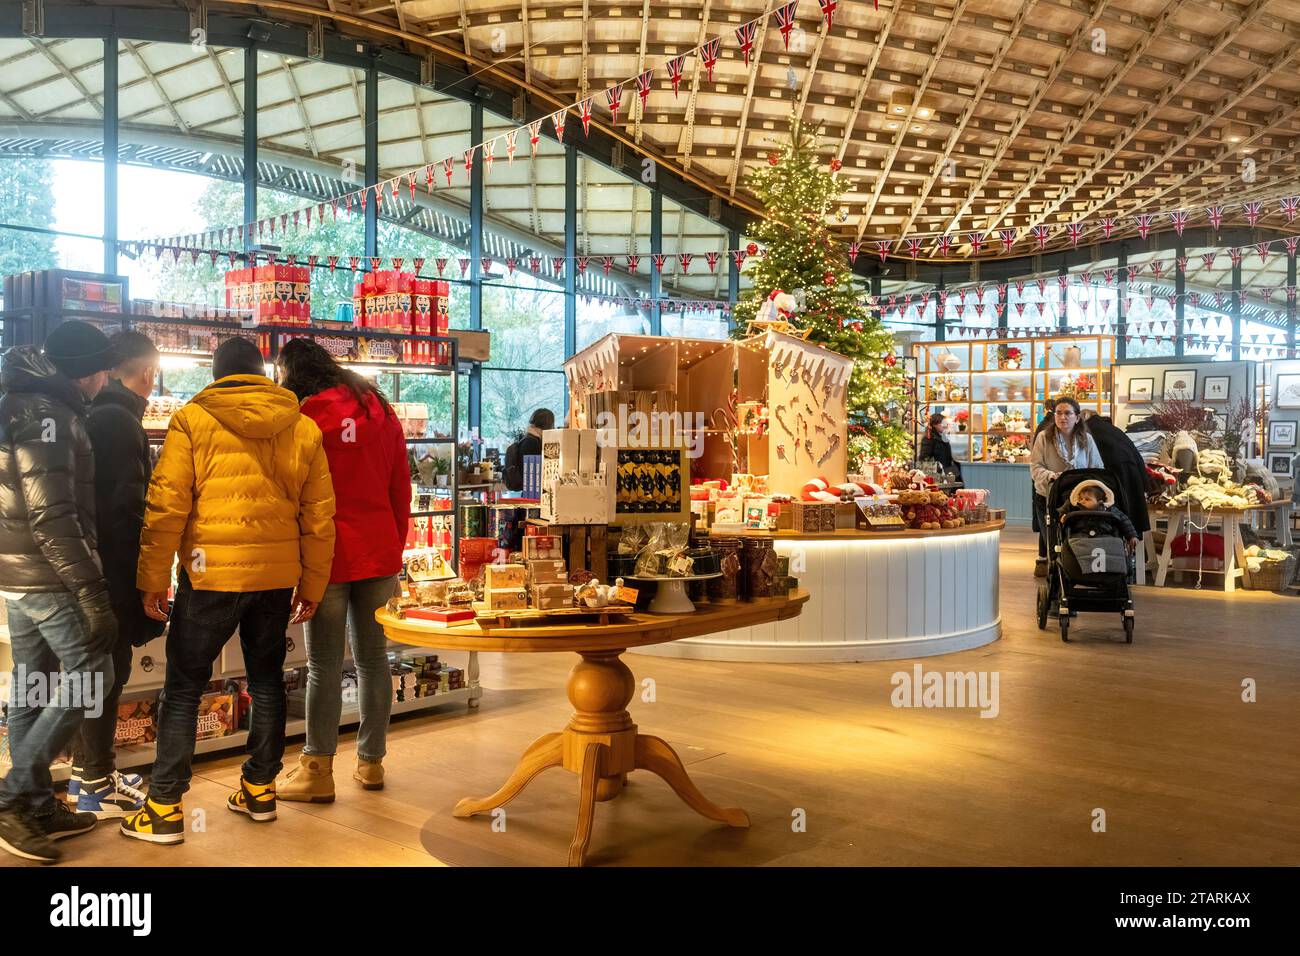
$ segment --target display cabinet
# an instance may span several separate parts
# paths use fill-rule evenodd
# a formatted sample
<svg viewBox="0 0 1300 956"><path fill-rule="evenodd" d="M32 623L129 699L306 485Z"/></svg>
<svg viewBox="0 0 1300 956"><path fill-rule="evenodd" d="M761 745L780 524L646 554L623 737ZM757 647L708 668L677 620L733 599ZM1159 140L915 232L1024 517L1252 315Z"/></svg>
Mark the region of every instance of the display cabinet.
<svg viewBox="0 0 1300 956"><path fill-rule="evenodd" d="M994 339L979 341L935 341L914 343L911 350L916 361L915 436L918 447L930 415L940 411L951 421L948 434L954 457L961 461L1027 463L1034 431L1047 400L1060 394L1075 397L1083 408L1107 414L1111 403L1111 367L1114 356L1114 337L1106 335L1063 335L1036 338Z"/></svg>

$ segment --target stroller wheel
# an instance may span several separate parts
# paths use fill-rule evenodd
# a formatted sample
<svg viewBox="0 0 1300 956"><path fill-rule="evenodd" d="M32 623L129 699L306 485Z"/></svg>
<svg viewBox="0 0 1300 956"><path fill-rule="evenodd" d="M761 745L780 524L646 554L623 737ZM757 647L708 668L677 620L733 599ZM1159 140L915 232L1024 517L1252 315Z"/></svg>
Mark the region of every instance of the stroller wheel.
<svg viewBox="0 0 1300 956"><path fill-rule="evenodd" d="M1061 616L1060 621L1060 633L1062 642L1068 642L1069 640L1068 634L1069 628L1069 616Z"/></svg>
<svg viewBox="0 0 1300 956"><path fill-rule="evenodd" d="M1046 579L1039 579L1037 583L1037 601L1036 608L1038 629L1042 630L1046 629L1050 605L1050 585Z"/></svg>
<svg viewBox="0 0 1300 956"><path fill-rule="evenodd" d="M1130 645L1133 641L1135 621L1134 618L1128 617L1124 617L1125 643Z"/></svg>

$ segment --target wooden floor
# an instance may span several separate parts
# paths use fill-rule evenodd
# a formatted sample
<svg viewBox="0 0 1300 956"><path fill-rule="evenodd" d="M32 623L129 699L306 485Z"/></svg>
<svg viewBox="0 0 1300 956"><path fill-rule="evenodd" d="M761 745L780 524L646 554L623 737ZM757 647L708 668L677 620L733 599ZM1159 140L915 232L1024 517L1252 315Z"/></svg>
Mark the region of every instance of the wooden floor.
<svg viewBox="0 0 1300 956"><path fill-rule="evenodd" d="M983 720L975 710L893 708L890 677L913 662L811 665L722 664L627 656L638 680L654 677L658 699L631 705L641 730L663 736L678 749L707 796L750 812L751 830L729 830L692 814L658 778L636 773L622 798L598 806L589 860L592 865L1300 865L1300 599L1255 592L1138 591L1137 641L1125 647L1116 615L1083 616L1073 625L1071 645L1033 621L1032 537L1008 531L1002 553L1003 639L985 648L922 661L926 669L998 672L1001 713ZM186 809L206 811L206 828L177 848L152 847L120 838L111 822L99 832L63 844L69 863L89 865L240 865L270 860L287 865L562 865L575 821L577 778L558 769L542 774L507 810L504 832L494 832L491 819L454 820L449 811L460 797L494 791L532 738L562 726L570 713L561 688L571 661L566 655L484 655L482 711L468 717L461 707L396 723L391 734L386 791L366 794L350 782L354 743L349 735L339 759L339 800L331 806L283 804L278 822L259 826L224 810L224 799L239 774L236 757L200 763ZM1240 699L1246 677L1258 684L1258 703ZM1105 810L1106 833L1092 832L1095 809ZM792 831L795 810L806 812L806 832ZM0 853L0 866L22 864Z"/></svg>

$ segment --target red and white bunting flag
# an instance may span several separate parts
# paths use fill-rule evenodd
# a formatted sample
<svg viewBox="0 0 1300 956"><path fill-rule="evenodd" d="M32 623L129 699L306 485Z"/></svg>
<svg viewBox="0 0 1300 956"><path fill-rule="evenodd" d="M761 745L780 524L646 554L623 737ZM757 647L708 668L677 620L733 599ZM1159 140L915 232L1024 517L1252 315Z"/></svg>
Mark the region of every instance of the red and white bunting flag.
<svg viewBox="0 0 1300 956"><path fill-rule="evenodd" d="M1184 255L1176 258L1177 269L1179 273L1185 275L1188 262L1188 257Z"/></svg>
<svg viewBox="0 0 1300 956"><path fill-rule="evenodd" d="M689 272L689 268L693 259L693 254L687 253L679 253L677 257L682 271L684 274Z"/></svg>
<svg viewBox="0 0 1300 956"><path fill-rule="evenodd" d="M349 269L354 272L358 271L361 257L357 256L349 256Z"/></svg>
<svg viewBox="0 0 1300 956"><path fill-rule="evenodd" d="M589 97L581 101L580 106L580 117L583 127L584 136L588 135L592 114L592 107L593 97Z"/></svg>
<svg viewBox="0 0 1300 956"><path fill-rule="evenodd" d="M551 256L553 272L557 276L562 275L565 263L565 257L561 256Z"/></svg>
<svg viewBox="0 0 1300 956"><path fill-rule="evenodd" d="M602 269L605 276L608 276L613 264L613 256L602 256Z"/></svg>
<svg viewBox="0 0 1300 956"><path fill-rule="evenodd" d="M1111 237L1116 227L1117 221L1116 217L1103 217L1100 221L1104 237L1109 240Z"/></svg>
<svg viewBox="0 0 1300 956"><path fill-rule="evenodd" d="M1072 248L1077 247L1078 243L1082 237L1085 227L1083 223L1069 223L1067 226L1067 231L1071 244Z"/></svg>
<svg viewBox="0 0 1300 956"><path fill-rule="evenodd" d="M1287 286L1285 291L1288 303L1292 304L1295 303L1297 296L1297 286Z"/></svg>
<svg viewBox="0 0 1300 956"><path fill-rule="evenodd" d="M940 255L944 257L948 257L953 241L953 236L946 234L939 237L939 247Z"/></svg>
<svg viewBox="0 0 1300 956"><path fill-rule="evenodd" d="M531 155L535 156L540 139L541 119L528 123L530 149Z"/></svg>
<svg viewBox="0 0 1300 956"><path fill-rule="evenodd" d="M1229 256L1234 266L1238 265L1242 262L1243 250L1239 247L1231 247L1229 250Z"/></svg>
<svg viewBox="0 0 1300 956"><path fill-rule="evenodd" d="M490 174L493 161L493 156L496 140L494 139L484 143L482 146L482 152L485 175Z"/></svg>
<svg viewBox="0 0 1300 956"><path fill-rule="evenodd" d="M967 234L967 239L970 246L972 255L978 255L981 251L986 240L985 232L972 232Z"/></svg>
<svg viewBox="0 0 1300 956"><path fill-rule="evenodd" d="M796 22L796 12L799 0L792 0L774 11L774 17L784 42L785 50L789 50L789 37Z"/></svg>
<svg viewBox="0 0 1300 956"><path fill-rule="evenodd" d="M1283 197L1280 201L1281 209L1288 224L1292 223L1300 210L1300 196L1292 196L1288 197Z"/></svg>
<svg viewBox="0 0 1300 956"><path fill-rule="evenodd" d="M1039 249L1044 249L1050 238L1050 227L1046 225L1036 225L1031 231Z"/></svg>
<svg viewBox="0 0 1300 956"><path fill-rule="evenodd" d="M1171 222L1177 235L1181 236L1188 221L1188 213L1184 210L1176 210L1170 213Z"/></svg>
<svg viewBox="0 0 1300 956"><path fill-rule="evenodd" d="M884 263L892 249L892 240L879 240L875 242L877 254L881 262Z"/></svg>
<svg viewBox="0 0 1300 956"><path fill-rule="evenodd" d="M1152 214L1139 214L1135 219L1139 234L1143 239L1147 238L1150 232L1152 218Z"/></svg>
<svg viewBox="0 0 1300 956"><path fill-rule="evenodd" d="M462 278L466 275L468 269L471 263L471 259L464 257L459 257L458 262Z"/></svg>
<svg viewBox="0 0 1300 956"><path fill-rule="evenodd" d="M1040 298L1046 295L1047 279L1041 278L1036 280L1036 283Z"/></svg>
<svg viewBox="0 0 1300 956"><path fill-rule="evenodd" d="M540 256L529 256L530 269L534 274L538 274L540 271L542 260Z"/></svg>
<svg viewBox="0 0 1300 956"><path fill-rule="evenodd" d="M1023 301L1018 301L1013 304L1016 310L1017 318L1022 319L1026 305Z"/></svg>
<svg viewBox="0 0 1300 956"><path fill-rule="evenodd" d="M412 259L413 269L418 276L422 271L425 263L425 259L421 257Z"/></svg>
<svg viewBox="0 0 1300 956"><path fill-rule="evenodd" d="M1288 256L1295 257L1297 250L1297 242L1300 241L1300 236L1291 236L1284 239L1285 246Z"/></svg>
<svg viewBox="0 0 1300 956"><path fill-rule="evenodd" d="M491 257L482 257L480 261L483 275L490 276L491 269L494 261Z"/></svg>
<svg viewBox="0 0 1300 956"><path fill-rule="evenodd" d="M1104 281L1108 286L1113 284L1116 270L1112 268L1103 269L1103 275Z"/></svg>
<svg viewBox="0 0 1300 956"><path fill-rule="evenodd" d="M732 259L738 271L743 267L743 266L747 253L744 249L731 250Z"/></svg>
<svg viewBox="0 0 1300 956"><path fill-rule="evenodd" d="M1265 264L1270 251L1270 242L1266 241L1255 244L1255 249L1260 259L1261 265Z"/></svg>
<svg viewBox="0 0 1300 956"><path fill-rule="evenodd" d="M1276 287L1266 286L1259 289L1262 298L1267 304L1271 299L1276 291Z"/></svg>
<svg viewBox="0 0 1300 956"><path fill-rule="evenodd" d="M1204 268L1212 270L1217 254L1216 252L1211 251L1211 252L1201 254L1201 257Z"/></svg>
<svg viewBox="0 0 1300 956"><path fill-rule="evenodd" d="M557 140L563 141L567 116L567 110L563 109L553 112L550 117Z"/></svg>
<svg viewBox="0 0 1300 956"><path fill-rule="evenodd" d="M1215 298L1216 306L1222 308L1226 302L1226 294L1222 292L1215 292Z"/></svg>
<svg viewBox="0 0 1300 956"><path fill-rule="evenodd" d="M1080 277L1084 285L1090 287L1092 279L1092 273L1088 271L1080 273Z"/></svg>
<svg viewBox="0 0 1300 956"><path fill-rule="evenodd" d="M743 24L734 31L741 50L745 65L748 69L750 55L753 51L757 28L760 20L756 19Z"/></svg>
<svg viewBox="0 0 1300 956"><path fill-rule="evenodd" d="M464 167L467 173L468 174L472 173L474 156L477 146L471 146L464 154Z"/></svg>
<svg viewBox="0 0 1300 956"><path fill-rule="evenodd" d="M1163 260L1156 259L1150 262L1150 270L1154 277L1158 280L1162 277L1165 265Z"/></svg>
<svg viewBox="0 0 1300 956"><path fill-rule="evenodd" d="M446 258L435 258L435 265L438 275L442 276L449 260Z"/></svg>
<svg viewBox="0 0 1300 956"><path fill-rule="evenodd" d="M606 89L605 94L606 101L611 114L613 124L617 126L618 120L618 114L621 107L621 103L623 91L623 87L621 82Z"/></svg>
<svg viewBox="0 0 1300 956"><path fill-rule="evenodd" d="M518 128L507 132L505 135L506 149L508 160L508 164L512 165L517 146L517 142Z"/></svg>
<svg viewBox="0 0 1300 956"><path fill-rule="evenodd" d="M1249 225L1254 226L1257 224L1260 217L1262 206L1262 201L1251 201L1242 203L1243 212Z"/></svg>
<svg viewBox="0 0 1300 956"><path fill-rule="evenodd" d="M1000 229L999 236L1004 248L1004 252L1009 253L1017 240L1017 230L1012 227Z"/></svg>
<svg viewBox="0 0 1300 956"><path fill-rule="evenodd" d="M577 256L577 269L580 274L585 273L589 260L589 256L585 255Z"/></svg>
<svg viewBox="0 0 1300 956"><path fill-rule="evenodd" d="M508 275L513 275L513 272L516 267L518 260L512 257L507 257L506 264Z"/></svg>
<svg viewBox="0 0 1300 956"><path fill-rule="evenodd" d="M1195 292L1188 293L1188 303L1194 308L1198 307L1199 303L1199 293ZM1204 323L1202 318L1202 328Z"/></svg>
<svg viewBox="0 0 1300 956"><path fill-rule="evenodd" d="M667 64L667 69L675 99L678 95L680 82L683 77L685 55L680 55L669 60Z"/></svg>
<svg viewBox="0 0 1300 956"><path fill-rule="evenodd" d="M716 252L711 252L704 254L711 273L716 273L716 267L720 257L720 253Z"/></svg>
<svg viewBox="0 0 1300 956"><path fill-rule="evenodd" d="M922 248L923 244L923 240L919 238L907 238L906 243L909 255L913 260L917 259Z"/></svg>
<svg viewBox="0 0 1300 956"><path fill-rule="evenodd" d="M652 89L653 79L653 70L647 70L637 76L636 80L637 90L641 105L641 117L644 121L647 101L649 95Z"/></svg>
<svg viewBox="0 0 1300 956"><path fill-rule="evenodd" d="M851 265L855 263L860 250L860 242L851 242L848 247L848 258Z"/></svg>
<svg viewBox="0 0 1300 956"><path fill-rule="evenodd" d="M374 197L377 215L382 208L384 193L383 186L381 185L374 186Z"/></svg>
<svg viewBox="0 0 1300 956"><path fill-rule="evenodd" d="M442 162L443 169L448 186L451 185L453 176L454 160L452 157L447 157Z"/></svg>
<svg viewBox="0 0 1300 956"><path fill-rule="evenodd" d="M628 255L626 258L626 262L629 272L635 274L637 271L640 259L640 255Z"/></svg>
<svg viewBox="0 0 1300 956"><path fill-rule="evenodd" d="M404 257L392 257L390 261L391 261L393 271L401 272L404 262Z"/></svg>
<svg viewBox="0 0 1300 956"><path fill-rule="evenodd" d="M375 272L380 270L382 266L382 257L369 257L370 271Z"/></svg>
<svg viewBox="0 0 1300 956"><path fill-rule="evenodd" d="M1217 205L1206 208L1207 217L1213 229L1217 232L1221 227L1224 214L1224 207L1220 205Z"/></svg>
<svg viewBox="0 0 1300 956"><path fill-rule="evenodd" d="M661 254L652 254L651 258L652 258L654 270L662 275L663 270L663 266L666 259L666 254L659 253Z"/></svg>
<svg viewBox="0 0 1300 956"><path fill-rule="evenodd" d="M1059 275L1057 279L1059 289L1062 294L1066 293L1069 282L1069 275Z"/></svg>
<svg viewBox="0 0 1300 956"><path fill-rule="evenodd" d="M838 5L838 0L818 0L827 29L829 29L832 24L833 17ZM878 8L878 0L877 1L877 10Z"/></svg>
<svg viewBox="0 0 1300 956"><path fill-rule="evenodd" d="M708 81L713 83L713 72L720 55L721 38L715 38L708 41L700 47L700 57L706 71Z"/></svg>

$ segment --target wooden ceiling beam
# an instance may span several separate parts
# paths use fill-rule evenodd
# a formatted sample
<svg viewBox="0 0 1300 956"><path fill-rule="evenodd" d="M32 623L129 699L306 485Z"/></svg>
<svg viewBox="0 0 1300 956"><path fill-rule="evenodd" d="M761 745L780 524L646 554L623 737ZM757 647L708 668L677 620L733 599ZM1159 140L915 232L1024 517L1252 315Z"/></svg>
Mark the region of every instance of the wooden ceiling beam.
<svg viewBox="0 0 1300 956"><path fill-rule="evenodd" d="M650 0L642 0L641 27L637 71L638 78L645 70L646 49L651 12ZM638 94L634 88L632 108L636 116L633 139L639 145L642 139L642 124L645 107Z"/></svg>
<svg viewBox="0 0 1300 956"><path fill-rule="evenodd" d="M751 61L748 67L749 71L738 130L736 135L734 160L728 176L728 196L734 198L741 170L743 154L742 146L746 140L749 116L754 90L758 80L770 16L765 13L760 20L752 52Z"/></svg>
<svg viewBox="0 0 1300 956"><path fill-rule="evenodd" d="M694 58L694 68L684 116L684 131L678 145L678 152L682 159L684 169L690 171L694 144L695 114L701 77L703 70L702 62L698 56ZM708 38L707 33L709 26L712 0L705 0L701 14L700 25L695 47L702 45Z"/></svg>
<svg viewBox="0 0 1300 956"><path fill-rule="evenodd" d="M861 74L861 78L848 119L844 125L845 132L836 153L838 159L843 160L856 125L858 116L896 18L891 16L887 18L883 27L878 34L869 59Z"/></svg>

